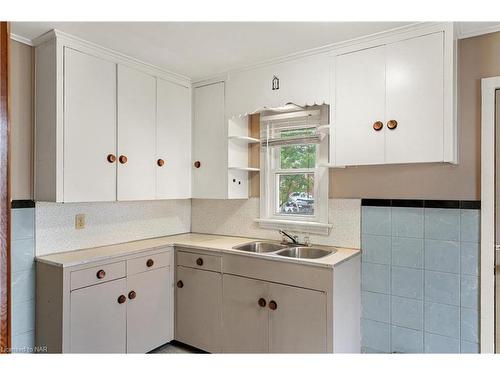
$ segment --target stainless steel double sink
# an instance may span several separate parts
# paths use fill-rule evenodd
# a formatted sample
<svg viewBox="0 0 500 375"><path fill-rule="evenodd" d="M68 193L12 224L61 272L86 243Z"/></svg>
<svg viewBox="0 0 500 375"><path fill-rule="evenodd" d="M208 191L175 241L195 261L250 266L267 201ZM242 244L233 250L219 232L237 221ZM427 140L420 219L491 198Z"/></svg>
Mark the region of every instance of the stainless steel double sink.
<svg viewBox="0 0 500 375"><path fill-rule="evenodd" d="M248 243L232 247L233 249L243 251L258 253L274 254L275 255L291 258L308 259L318 259L335 253L338 250L332 249L325 249L316 247L302 246L295 244L282 244L274 242L258 241Z"/></svg>

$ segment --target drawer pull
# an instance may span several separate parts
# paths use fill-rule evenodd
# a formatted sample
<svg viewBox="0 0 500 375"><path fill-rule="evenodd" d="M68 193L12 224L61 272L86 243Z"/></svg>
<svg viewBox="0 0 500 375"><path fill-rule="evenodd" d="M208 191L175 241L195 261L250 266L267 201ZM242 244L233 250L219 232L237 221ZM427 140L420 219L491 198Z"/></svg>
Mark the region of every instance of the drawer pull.
<svg viewBox="0 0 500 375"><path fill-rule="evenodd" d="M136 292L134 291L130 291L128 295L128 297L131 301L132 300L136 298Z"/></svg>
<svg viewBox="0 0 500 375"><path fill-rule="evenodd" d="M107 161L110 163L114 163L116 160L116 156L113 154L109 154L107 157Z"/></svg>
<svg viewBox="0 0 500 375"><path fill-rule="evenodd" d="M383 127L383 123L380 121L376 121L373 125L373 129L376 131L380 131Z"/></svg>
<svg viewBox="0 0 500 375"><path fill-rule="evenodd" d="M148 259L146 263L147 267L152 267L154 265L154 261L152 259Z"/></svg>
<svg viewBox="0 0 500 375"><path fill-rule="evenodd" d="M261 307L265 307L266 305L266 300L264 298L260 298L258 301L258 305Z"/></svg>
<svg viewBox="0 0 500 375"><path fill-rule="evenodd" d="M198 258L196 261L196 263L198 266L202 266L203 264L203 260L202 258Z"/></svg>
<svg viewBox="0 0 500 375"><path fill-rule="evenodd" d="M106 273L104 270L99 270L96 275L97 278L99 279L103 279L105 277Z"/></svg>
<svg viewBox="0 0 500 375"><path fill-rule="evenodd" d="M398 124L396 120L392 120L388 121L387 125L388 129L392 130L396 129Z"/></svg>
<svg viewBox="0 0 500 375"><path fill-rule="evenodd" d="M184 285L182 281L183 280L179 280L177 283L177 287L180 288L182 288Z"/></svg>
<svg viewBox="0 0 500 375"><path fill-rule="evenodd" d="M127 156L123 155L122 154L119 158L119 162L122 164L123 164L127 163L128 159Z"/></svg>
<svg viewBox="0 0 500 375"><path fill-rule="evenodd" d="M194 167L196 168L200 168L201 166L201 162L199 161L195 161L194 163Z"/></svg>
<svg viewBox="0 0 500 375"><path fill-rule="evenodd" d="M269 308L272 310L276 310L277 308L277 303L273 300L269 302Z"/></svg>
<svg viewBox="0 0 500 375"><path fill-rule="evenodd" d="M118 298L118 303L121 304L125 303L126 299L126 296L124 295L120 295Z"/></svg>
<svg viewBox="0 0 500 375"><path fill-rule="evenodd" d="M162 167L164 164L164 160L162 159L158 159L157 161L157 165L160 167Z"/></svg>

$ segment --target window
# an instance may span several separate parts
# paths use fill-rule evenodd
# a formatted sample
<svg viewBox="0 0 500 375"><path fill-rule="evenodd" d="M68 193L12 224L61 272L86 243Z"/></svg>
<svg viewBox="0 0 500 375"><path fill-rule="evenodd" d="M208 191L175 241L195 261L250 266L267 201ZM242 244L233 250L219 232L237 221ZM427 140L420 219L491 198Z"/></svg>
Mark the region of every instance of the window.
<svg viewBox="0 0 500 375"><path fill-rule="evenodd" d="M305 226L311 227L311 223L328 224L328 168L320 166L327 163L328 147L328 138L318 130L324 118L328 118L328 106L316 106L293 112L274 114L265 113L261 115L261 135L262 143L261 166L261 224L269 224L273 219L278 227L286 227L287 221L296 226L303 222Z"/></svg>

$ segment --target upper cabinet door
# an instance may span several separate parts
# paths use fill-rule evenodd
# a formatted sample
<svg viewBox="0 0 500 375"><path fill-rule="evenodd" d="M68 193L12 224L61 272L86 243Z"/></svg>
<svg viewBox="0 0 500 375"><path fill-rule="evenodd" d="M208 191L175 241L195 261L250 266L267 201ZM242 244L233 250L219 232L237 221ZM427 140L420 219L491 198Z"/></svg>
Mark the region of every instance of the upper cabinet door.
<svg viewBox="0 0 500 375"><path fill-rule="evenodd" d="M116 162L112 160L116 153L116 64L66 47L64 51L64 147L63 202L113 201L116 199Z"/></svg>
<svg viewBox="0 0 500 375"><path fill-rule="evenodd" d="M193 152L193 198L218 199L225 199L227 195L227 146L224 101L225 101L224 90L224 82L220 82L212 84L194 88Z"/></svg>
<svg viewBox="0 0 500 375"><path fill-rule="evenodd" d="M156 167L156 199L185 199L191 197L191 173L192 169L191 146L191 117L190 92L189 88L157 78L157 117L156 150L157 154Z"/></svg>
<svg viewBox="0 0 500 375"><path fill-rule="evenodd" d="M118 200L153 200L156 196L156 154L155 150L156 142L156 79L149 75L122 65L118 65L118 185L117 196Z"/></svg>
<svg viewBox="0 0 500 375"><path fill-rule="evenodd" d="M334 64L335 84L335 91L333 109L332 139L330 155L334 155L333 164L338 165L380 164L384 162L384 138L385 126L383 126L385 111L385 45L343 55L337 56Z"/></svg>
<svg viewBox="0 0 500 375"><path fill-rule="evenodd" d="M443 32L436 33L387 45L386 82L386 121L385 125L386 141L386 163L436 162L444 160L443 137L444 68L444 36ZM397 122L396 128L390 130L387 123L392 120Z"/></svg>

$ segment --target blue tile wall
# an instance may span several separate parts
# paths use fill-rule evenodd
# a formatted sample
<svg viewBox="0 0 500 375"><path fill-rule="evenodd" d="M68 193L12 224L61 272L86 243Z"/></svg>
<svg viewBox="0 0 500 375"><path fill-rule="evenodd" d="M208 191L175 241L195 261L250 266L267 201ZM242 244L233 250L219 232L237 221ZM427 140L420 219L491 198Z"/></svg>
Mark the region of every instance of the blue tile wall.
<svg viewBox="0 0 500 375"><path fill-rule="evenodd" d="M362 353L479 353L479 277L480 209L375 206L362 206Z"/></svg>
<svg viewBox="0 0 500 375"><path fill-rule="evenodd" d="M35 271L34 263L35 251L35 210L32 206L28 208L14 208L11 212L11 277L12 305L11 317L12 315L12 351L18 353L27 353L32 352L35 342Z"/></svg>

